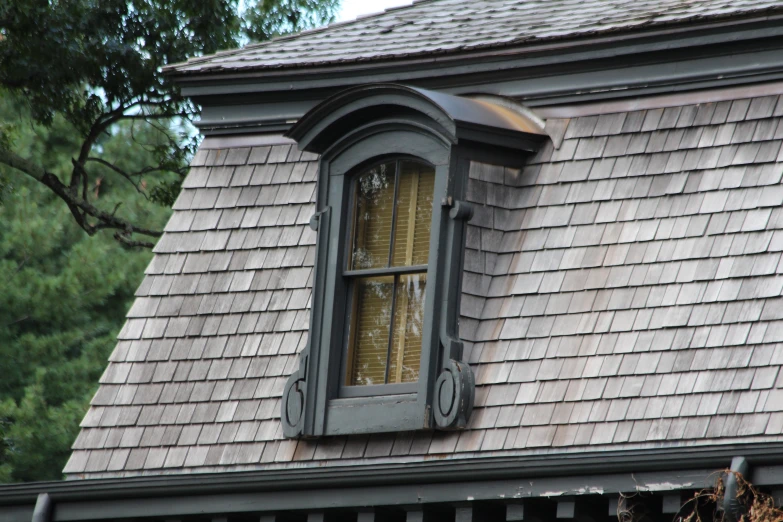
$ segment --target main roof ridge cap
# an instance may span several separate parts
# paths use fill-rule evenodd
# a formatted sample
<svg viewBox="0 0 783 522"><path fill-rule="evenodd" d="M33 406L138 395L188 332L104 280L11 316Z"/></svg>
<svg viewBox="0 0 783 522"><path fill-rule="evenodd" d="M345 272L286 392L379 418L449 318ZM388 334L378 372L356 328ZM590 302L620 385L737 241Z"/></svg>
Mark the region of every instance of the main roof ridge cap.
<svg viewBox="0 0 783 522"><path fill-rule="evenodd" d="M278 37L267 41L192 59L186 62L164 66L164 72L186 75L220 71L241 71L246 72L263 69L298 68L365 62L381 62L426 55L458 54L489 49L523 46L555 41L565 41L602 35L607 36L619 33L636 32L664 27L687 27L694 24L717 24L727 21L738 21L770 16L783 11L783 6L766 2L755 3L746 1L737 6L713 8L706 12L678 12L683 6L682 2L672 6L670 0L655 0L667 5L651 9L645 13L643 8L629 7L627 12L638 14L644 19L615 21L599 19L597 24L541 34L521 33L509 38L493 41L466 43L460 45L406 52L392 50L371 56L320 56L324 53L305 53L300 59L292 61L283 58L265 59L266 53L288 52L285 42L292 42L304 37L303 44L310 45L308 36L324 33L340 35L340 30L358 24L360 28L370 20L388 17L388 22L367 26L370 33L384 32L384 24L398 21L402 25L415 24L417 20L409 16L416 13L417 8L441 1L445 6L459 4L458 0L420 0L415 3L386 10L382 12L297 33ZM703 4L720 4L720 0L690 0L684 5ZM517 0L514 7L539 4L539 0ZM572 0L556 0L557 4L567 3Z"/></svg>
<svg viewBox="0 0 783 522"><path fill-rule="evenodd" d="M320 33L332 29L351 25L352 24L366 21L373 18L387 15L389 13L403 11L427 3L433 3L440 0L413 0L411 4L391 7L378 12L360 15L352 19L329 23L323 26L307 29L294 33L275 36L265 41L253 43L234 49L221 50L211 54L197 57L190 58L185 61L167 65L163 67L163 71L172 71L181 66L186 65L191 65L207 61L218 56L229 56L244 52L248 50L256 49L260 49L275 43L296 39L302 36Z"/></svg>

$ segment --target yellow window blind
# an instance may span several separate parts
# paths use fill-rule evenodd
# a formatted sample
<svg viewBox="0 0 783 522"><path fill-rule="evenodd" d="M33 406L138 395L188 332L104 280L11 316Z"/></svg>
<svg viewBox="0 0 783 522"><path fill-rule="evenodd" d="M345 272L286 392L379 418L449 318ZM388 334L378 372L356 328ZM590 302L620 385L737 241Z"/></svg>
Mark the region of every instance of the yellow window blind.
<svg viewBox="0 0 783 522"><path fill-rule="evenodd" d="M431 167L413 161L396 161L382 164L359 175L356 179L354 215L350 266L353 290L346 383L352 386L417 382L422 349L424 305L426 284L426 269L412 268L409 272L371 277L360 276L362 270L397 267L419 267L428 263L435 175Z"/></svg>
<svg viewBox="0 0 783 522"><path fill-rule="evenodd" d="M420 164L409 162L403 162L400 169L394 244L393 266L406 266L426 264L428 259L434 184L434 173L432 169Z"/></svg>
<svg viewBox="0 0 783 522"><path fill-rule="evenodd" d="M355 327L353 335L354 351L349 374L351 378L350 385L363 385L384 384L392 312L391 308L394 277L362 278L356 281L354 287L355 316L354 323Z"/></svg>
<svg viewBox="0 0 783 522"><path fill-rule="evenodd" d="M394 323L391 354L389 360L389 370L388 383L416 382L418 378L421 354L426 274L401 275L396 285L396 299L394 313Z"/></svg>
<svg viewBox="0 0 783 522"><path fill-rule="evenodd" d="M393 214L395 174L395 168L393 163L379 165L359 177L356 184L356 199L355 236L351 268L355 270L383 267L388 266L388 262Z"/></svg>

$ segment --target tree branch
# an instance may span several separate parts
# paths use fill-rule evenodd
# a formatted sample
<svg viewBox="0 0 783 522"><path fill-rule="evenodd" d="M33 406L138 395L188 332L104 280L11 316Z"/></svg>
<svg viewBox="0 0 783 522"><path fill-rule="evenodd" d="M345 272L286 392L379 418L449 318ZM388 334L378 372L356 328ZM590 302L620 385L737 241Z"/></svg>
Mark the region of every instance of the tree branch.
<svg viewBox="0 0 783 522"><path fill-rule="evenodd" d="M160 169L149 168L149 170L145 169L135 173L128 173L115 165L103 159L95 157L88 157L86 161L96 162L112 170L124 178L135 188L138 193L142 194L145 198L149 199L146 193L139 187L137 183L133 181L132 177L137 176L141 176L147 172L155 171Z"/></svg>
<svg viewBox="0 0 783 522"><path fill-rule="evenodd" d="M152 237L160 237L163 232L137 226L125 220L96 207L73 192L54 175L37 165L3 147L0 147L0 162L36 180L49 188L68 205L68 207L81 228L90 235L94 235L98 230L106 228L118 230L114 238L128 246L139 246L152 247L153 243L134 241L129 237L135 233ZM98 220L97 225L92 225L87 222L88 216Z"/></svg>
<svg viewBox="0 0 783 522"><path fill-rule="evenodd" d="M128 236L118 231L114 235L115 240L116 240L128 247L142 247L150 249L154 247L154 243L142 241L133 240Z"/></svg>
<svg viewBox="0 0 783 522"><path fill-rule="evenodd" d="M167 119L179 117L184 118L190 115L186 112L180 112L176 113L172 112L173 113L160 113L148 114L142 113L129 115L125 115L120 119L127 120L147 120L147 121L159 119Z"/></svg>

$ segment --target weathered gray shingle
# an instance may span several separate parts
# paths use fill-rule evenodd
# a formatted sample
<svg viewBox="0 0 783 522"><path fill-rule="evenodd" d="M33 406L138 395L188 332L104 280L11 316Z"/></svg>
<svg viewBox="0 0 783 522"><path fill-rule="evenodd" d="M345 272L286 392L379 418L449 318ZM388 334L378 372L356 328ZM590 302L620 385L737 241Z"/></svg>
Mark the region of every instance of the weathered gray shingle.
<svg viewBox="0 0 783 522"><path fill-rule="evenodd" d="M781 4L773 0L694 0L686 2L679 0L546 0L481 0L467 3L462 0L418 0L412 6L392 9L383 13L257 44L241 49L194 59L171 69L181 73L193 73L220 70L242 71L263 68L301 67L336 63L394 59L426 54L451 53L481 48L520 45L555 39L574 38L643 26L657 26L746 15L779 9ZM569 125L565 135L567 139L616 134L661 129L686 128L695 125L715 124L770 117L775 108L781 109L775 97L763 97L756 101L746 100L681 108L677 107L650 111L643 117L640 113L603 115L580 118ZM229 154L200 156L196 165L241 165L248 156L248 149L237 149ZM297 162L300 153L295 149L272 151L268 161L273 164L282 161ZM269 147L255 147L250 153L250 163L265 163ZM576 142L558 148L571 151L556 159L571 159Z"/></svg>
<svg viewBox="0 0 783 522"><path fill-rule="evenodd" d="M472 164L468 195L476 211L467 233L460 334L477 379L476 407L466 432L375 435L300 442L283 440L278 417L283 386L307 340L315 236L306 224L313 211L316 158L301 156L289 145L200 152L133 306L65 470L71 476L206 470L348 462L360 459L410 459L528 452L538 448L611 447L626 444L700 444L713 437L740 443L783 433L783 330L781 256L783 249L783 158L778 158L783 132L777 96L748 100L562 120L563 142L548 160L539 154L536 173L522 184L519 172L492 165Z"/></svg>

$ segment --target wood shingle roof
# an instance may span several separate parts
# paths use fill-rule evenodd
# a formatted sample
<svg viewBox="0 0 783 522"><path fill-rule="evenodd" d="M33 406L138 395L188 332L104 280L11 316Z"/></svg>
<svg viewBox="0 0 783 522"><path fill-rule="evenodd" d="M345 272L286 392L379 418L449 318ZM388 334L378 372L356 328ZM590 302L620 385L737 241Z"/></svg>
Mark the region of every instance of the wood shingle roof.
<svg viewBox="0 0 783 522"><path fill-rule="evenodd" d="M190 60L186 63L171 66L169 70L178 74L230 71L237 72L259 69L296 68L347 63L389 60L454 53L602 35L624 31L669 26L681 23L707 22L746 16L765 16L783 12L783 6L776 0L479 0L468 2L461 0L420 0L412 5L302 33Z"/></svg>
<svg viewBox="0 0 783 522"><path fill-rule="evenodd" d="M547 145L522 172L479 163L472 166L468 197L476 207L468 232L460 330L477 381L476 408L466 431L403 433L296 441L283 439L279 419L281 390L306 342L315 235L306 225L313 213L317 159L286 143L262 147L200 150L145 278L65 470L70 477L297 467L555 453L783 440L783 184L783 99L766 97L547 121L547 126L562 128L562 142ZM725 2L675 2L684 9L694 4L730 5Z"/></svg>

